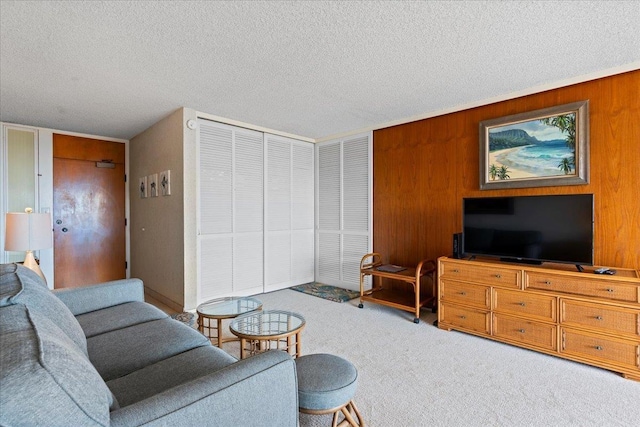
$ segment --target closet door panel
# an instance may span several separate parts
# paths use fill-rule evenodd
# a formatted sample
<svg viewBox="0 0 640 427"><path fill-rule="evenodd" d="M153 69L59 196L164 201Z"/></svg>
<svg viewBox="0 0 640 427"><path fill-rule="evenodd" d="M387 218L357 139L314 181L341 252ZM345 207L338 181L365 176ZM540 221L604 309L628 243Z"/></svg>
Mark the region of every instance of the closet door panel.
<svg viewBox="0 0 640 427"><path fill-rule="evenodd" d="M263 291L263 233L246 233L234 236L233 259L233 276L234 290L239 291L253 290L255 294Z"/></svg>
<svg viewBox="0 0 640 427"><path fill-rule="evenodd" d="M261 232L263 228L263 137L259 134L244 132L240 130L236 132L234 163L234 232Z"/></svg>
<svg viewBox="0 0 640 427"><path fill-rule="evenodd" d="M372 249L371 229L371 132L343 140L317 144L317 190L316 279L323 283L359 291L359 264L362 257Z"/></svg>
<svg viewBox="0 0 640 427"><path fill-rule="evenodd" d="M314 148L312 144L304 143L294 143L292 147L292 220L291 230L292 266L291 275L293 284L307 283L314 281L315 274L314 229L314 176L315 172L314 165Z"/></svg>
<svg viewBox="0 0 640 427"><path fill-rule="evenodd" d="M267 261L266 270L267 274L266 283L267 286L280 285L288 285L291 277L291 252L290 231L270 233L266 248L267 254Z"/></svg>
<svg viewBox="0 0 640 427"><path fill-rule="evenodd" d="M341 269L342 267L342 281L351 284L358 283L358 291L360 277L359 273L360 269L360 262L363 255L369 252L369 239L367 235L351 235L345 234L343 237L343 251Z"/></svg>
<svg viewBox="0 0 640 427"><path fill-rule="evenodd" d="M343 211L343 229L348 232L351 231L367 232L369 228L369 162L370 164L368 138L365 136L360 138L356 138L345 142L343 146L343 198L344 202Z"/></svg>
<svg viewBox="0 0 640 427"><path fill-rule="evenodd" d="M306 283L314 281L314 230L310 229L308 230L294 230L291 234L291 277L293 284L297 284Z"/></svg>
<svg viewBox="0 0 640 427"><path fill-rule="evenodd" d="M318 273L315 280L324 284L338 284L341 280L341 266L340 243L341 237L339 233L322 232L318 232L316 236L318 249L316 259L316 264Z"/></svg>
<svg viewBox="0 0 640 427"><path fill-rule="evenodd" d="M290 230L291 226L291 143L279 140L268 136L267 143L267 199L268 231L277 231Z"/></svg>
<svg viewBox="0 0 640 427"><path fill-rule="evenodd" d="M233 229L233 131L229 129L219 128L208 125L202 123L199 127L200 141L199 151L200 163L199 195L200 207L200 231L201 235L221 233L231 233Z"/></svg>
<svg viewBox="0 0 640 427"><path fill-rule="evenodd" d="M292 148L292 161L291 212L291 230L309 230L313 231L314 227L314 147L310 144L294 144Z"/></svg>
<svg viewBox="0 0 640 427"><path fill-rule="evenodd" d="M341 147L340 143L332 143L334 144L325 145L318 147L318 228L321 230L331 230L338 231L341 227L341 223L340 219L341 213Z"/></svg>
<svg viewBox="0 0 640 427"><path fill-rule="evenodd" d="M233 237L229 235L208 236L201 239L200 244L200 257L199 261L200 269L200 299L199 303L233 292Z"/></svg>
<svg viewBox="0 0 640 427"><path fill-rule="evenodd" d="M314 213L314 149L312 144L273 135L265 135L267 159L266 164L266 191L265 198L267 231L265 236L266 264L265 269L266 275L265 290L270 291L294 285L314 281L313 235Z"/></svg>
<svg viewBox="0 0 640 427"><path fill-rule="evenodd" d="M209 299L233 295L245 295L260 292L264 287L263 220L264 193L263 184L264 163L263 154L263 133L200 119L199 124L199 212L199 289L198 304Z"/></svg>

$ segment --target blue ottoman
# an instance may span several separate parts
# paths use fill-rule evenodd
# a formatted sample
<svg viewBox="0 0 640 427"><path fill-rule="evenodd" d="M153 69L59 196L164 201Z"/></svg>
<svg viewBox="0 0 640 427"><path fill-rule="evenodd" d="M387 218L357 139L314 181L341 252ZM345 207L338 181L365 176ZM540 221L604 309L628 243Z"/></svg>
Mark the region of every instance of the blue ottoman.
<svg viewBox="0 0 640 427"><path fill-rule="evenodd" d="M357 386L357 371L353 364L346 360L337 356L328 354L311 354L298 357L295 361L297 370L299 409L302 413L317 414L326 414L333 413L333 419L332 426L365 426L361 416L354 403L353 399ZM339 414L344 416L343 420L337 425ZM353 416L352 412L357 417L357 423Z"/></svg>

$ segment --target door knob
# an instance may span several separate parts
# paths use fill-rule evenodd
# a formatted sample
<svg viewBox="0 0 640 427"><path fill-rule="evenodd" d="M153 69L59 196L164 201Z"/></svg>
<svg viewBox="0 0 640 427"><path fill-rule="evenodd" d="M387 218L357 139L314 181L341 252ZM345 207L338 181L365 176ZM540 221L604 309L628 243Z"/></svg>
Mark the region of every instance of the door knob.
<svg viewBox="0 0 640 427"><path fill-rule="evenodd" d="M68 230L65 226L63 229L62 227L62 232L66 233Z"/></svg>
<svg viewBox="0 0 640 427"><path fill-rule="evenodd" d="M57 221L56 219L56 224L58 225L62 224L62 220L58 219Z"/></svg>

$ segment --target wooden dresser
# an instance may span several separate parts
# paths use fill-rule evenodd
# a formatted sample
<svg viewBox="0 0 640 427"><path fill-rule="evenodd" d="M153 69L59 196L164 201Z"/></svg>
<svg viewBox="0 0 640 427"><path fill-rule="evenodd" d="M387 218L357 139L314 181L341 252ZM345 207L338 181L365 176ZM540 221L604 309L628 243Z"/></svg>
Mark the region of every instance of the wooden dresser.
<svg viewBox="0 0 640 427"><path fill-rule="evenodd" d="M596 366L620 373L626 378L640 381L640 275L637 270L616 268L616 275L593 274L595 267L586 267L583 273L571 265L545 263L543 267L504 263L488 259L461 260L442 257L438 259L438 327L447 330L454 329L537 351Z"/></svg>

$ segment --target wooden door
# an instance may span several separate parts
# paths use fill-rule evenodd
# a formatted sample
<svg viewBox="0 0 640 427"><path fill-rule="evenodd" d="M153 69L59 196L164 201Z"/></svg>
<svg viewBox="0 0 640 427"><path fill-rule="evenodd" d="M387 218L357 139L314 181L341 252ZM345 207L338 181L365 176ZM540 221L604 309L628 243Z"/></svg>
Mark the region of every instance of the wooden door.
<svg viewBox="0 0 640 427"><path fill-rule="evenodd" d="M125 174L124 169L125 145L121 143L64 135L53 134L53 197L54 259L54 288L72 287L125 278L126 274L125 235Z"/></svg>

